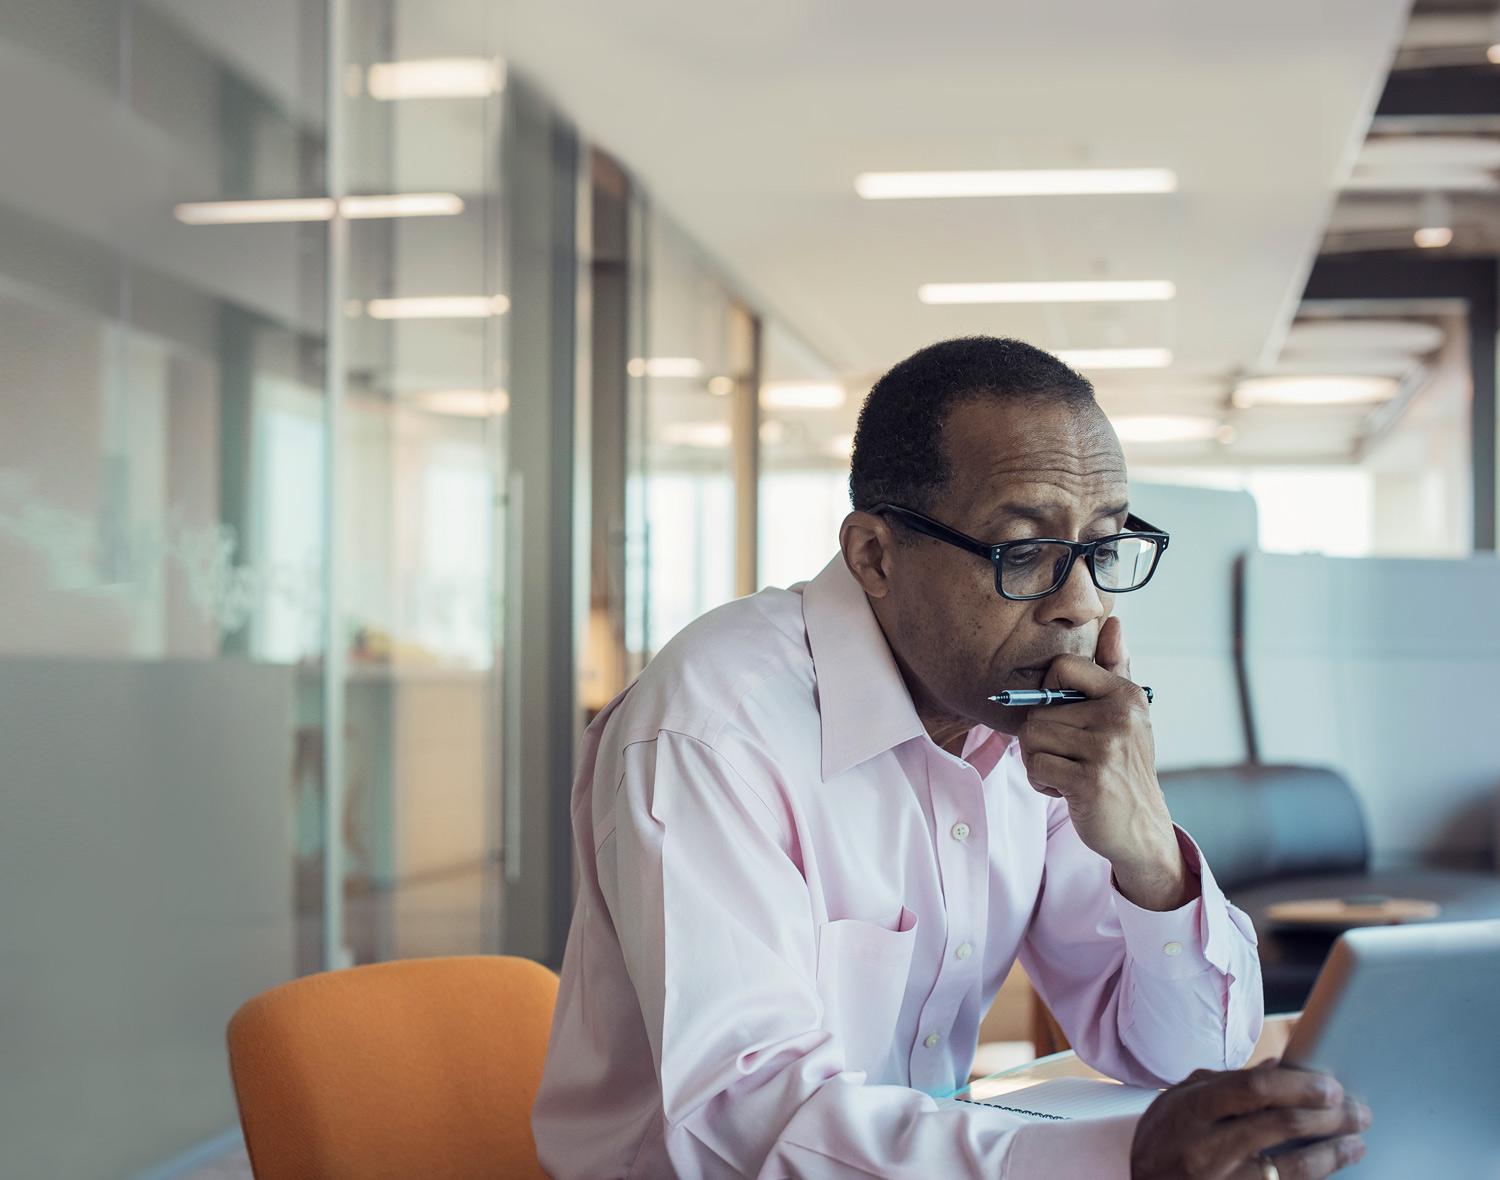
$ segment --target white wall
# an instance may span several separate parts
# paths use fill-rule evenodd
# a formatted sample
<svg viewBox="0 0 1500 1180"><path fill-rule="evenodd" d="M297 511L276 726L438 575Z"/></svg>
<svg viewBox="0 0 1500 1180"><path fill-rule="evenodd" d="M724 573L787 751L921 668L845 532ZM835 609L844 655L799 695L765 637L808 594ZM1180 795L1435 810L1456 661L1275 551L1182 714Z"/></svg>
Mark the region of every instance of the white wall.
<svg viewBox="0 0 1500 1180"><path fill-rule="evenodd" d="M1122 621L1135 679L1154 688L1152 715L1159 767L1165 769L1199 765L1226 765L1244 761L1247 755L1234 665L1232 595L1235 560L1255 547L1256 513L1254 501L1244 492L1136 483L1131 490L1131 511L1170 534L1171 541L1151 582L1141 590L1118 596L1116 610Z"/></svg>
<svg viewBox="0 0 1500 1180"><path fill-rule="evenodd" d="M1346 774L1365 808L1375 860L1386 865L1428 861L1483 862L1494 853L1496 796L1500 791L1500 749L1495 740L1500 704L1500 561L1492 556L1456 560L1346 559L1313 556L1255 555L1246 566L1247 658L1252 702L1263 760L1327 764Z"/></svg>

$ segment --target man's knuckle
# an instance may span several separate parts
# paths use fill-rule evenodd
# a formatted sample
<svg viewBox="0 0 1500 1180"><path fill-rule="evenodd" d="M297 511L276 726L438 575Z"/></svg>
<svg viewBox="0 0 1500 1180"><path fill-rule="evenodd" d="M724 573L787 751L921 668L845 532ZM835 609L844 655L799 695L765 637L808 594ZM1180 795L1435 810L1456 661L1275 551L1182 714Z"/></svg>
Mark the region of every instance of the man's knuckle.
<svg viewBox="0 0 1500 1180"><path fill-rule="evenodd" d="M1275 1088L1274 1076L1272 1072L1255 1071L1244 1074L1243 1086L1246 1094L1252 1099L1263 1103L1272 1096Z"/></svg>
<svg viewBox="0 0 1500 1180"><path fill-rule="evenodd" d="M1289 1108L1278 1113L1280 1128L1286 1139L1300 1138L1327 1133L1326 1116L1320 1115L1317 1111L1304 1108Z"/></svg>

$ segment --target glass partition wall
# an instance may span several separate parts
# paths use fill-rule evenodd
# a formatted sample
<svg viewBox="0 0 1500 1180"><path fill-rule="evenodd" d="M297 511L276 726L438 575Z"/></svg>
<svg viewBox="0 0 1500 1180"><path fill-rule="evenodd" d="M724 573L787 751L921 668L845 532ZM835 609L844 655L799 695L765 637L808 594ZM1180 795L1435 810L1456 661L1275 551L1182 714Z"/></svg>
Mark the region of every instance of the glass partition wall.
<svg viewBox="0 0 1500 1180"><path fill-rule="evenodd" d="M0 1173L18 1178L152 1176L225 1142L236 1122L224 1055L224 1024L243 1000L302 972L395 956L496 950L506 945L500 868L509 404L505 321L510 309L500 180L506 87L492 5L478 0L273 0L246 6L203 0L15 0L0 7L0 117L9 154L0 182L0 934Z"/></svg>
<svg viewBox="0 0 1500 1180"><path fill-rule="evenodd" d="M858 404L867 388L841 380L834 369L781 322L770 321L764 335L764 379L760 387L759 546L759 586L785 586L814 577L838 549L839 526L849 511L849 463Z"/></svg>
<svg viewBox="0 0 1500 1180"><path fill-rule="evenodd" d="M15 1178L135 1176L234 1125L223 1047L225 1020L246 997L295 975L322 940L322 895L298 884L321 863L325 713L318 680L325 652L327 563L326 206L283 203L323 195L325 11L293 0L246 7L171 0L17 0L0 7L0 116L8 159L0 182L0 772L0 1172Z"/></svg>
<svg viewBox="0 0 1500 1180"><path fill-rule="evenodd" d="M628 359L631 451L627 491L627 598L637 606L628 613L626 645L636 669L686 624L713 607L754 589L756 390L758 383L758 322L692 242L663 212L643 204L638 214L637 239L643 280L638 302L640 352Z"/></svg>
<svg viewBox="0 0 1500 1180"><path fill-rule="evenodd" d="M478 0L347 0L338 130L345 200L393 215L350 218L344 223L341 357L344 386L339 432L338 596L342 644L344 937L341 950L351 961L499 949L502 588L508 410L503 324L511 299L503 274L500 163L504 73L491 4Z"/></svg>

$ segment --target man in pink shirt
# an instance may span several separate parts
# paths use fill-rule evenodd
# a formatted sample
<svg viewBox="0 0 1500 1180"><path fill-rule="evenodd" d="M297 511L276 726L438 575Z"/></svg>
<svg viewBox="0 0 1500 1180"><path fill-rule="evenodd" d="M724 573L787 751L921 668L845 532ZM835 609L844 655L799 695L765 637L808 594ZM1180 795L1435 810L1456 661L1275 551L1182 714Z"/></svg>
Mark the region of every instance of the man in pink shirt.
<svg viewBox="0 0 1500 1180"><path fill-rule="evenodd" d="M1132 681L1113 594L1143 587L1166 549L1166 534L1129 515L1124 457L1087 381L1048 354L1017 341L975 338L935 344L896 366L871 391L859 420L841 552L811 582L729 603L684 629L588 729L572 805L581 885L533 1128L543 1166L558 1180L634 1177L1048 1177L1222 1180L1322 1177L1359 1158L1368 1115L1329 1079L1278 1067L1241 1071L1262 1027L1262 996L1253 927L1224 897L1191 839L1173 826L1157 782L1147 697ZM1170 1087L1142 1117L1033 1126L988 1107L937 1102L965 1083L982 1016L1017 958L1084 1060L1124 1082ZM1026 710L990 702L1001 688L1081 689L1088 701Z"/></svg>

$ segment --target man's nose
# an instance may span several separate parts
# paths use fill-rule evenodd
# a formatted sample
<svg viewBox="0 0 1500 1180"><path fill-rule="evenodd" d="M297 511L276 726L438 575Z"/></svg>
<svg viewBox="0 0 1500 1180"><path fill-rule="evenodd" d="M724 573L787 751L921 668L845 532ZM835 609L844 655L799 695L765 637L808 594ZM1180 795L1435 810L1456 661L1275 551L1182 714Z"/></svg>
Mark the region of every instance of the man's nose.
<svg viewBox="0 0 1500 1180"><path fill-rule="evenodd" d="M1102 594L1095 585L1084 558L1080 557L1073 564L1063 584L1047 598L1040 600L1041 622L1078 627L1102 618L1108 609Z"/></svg>

